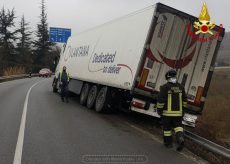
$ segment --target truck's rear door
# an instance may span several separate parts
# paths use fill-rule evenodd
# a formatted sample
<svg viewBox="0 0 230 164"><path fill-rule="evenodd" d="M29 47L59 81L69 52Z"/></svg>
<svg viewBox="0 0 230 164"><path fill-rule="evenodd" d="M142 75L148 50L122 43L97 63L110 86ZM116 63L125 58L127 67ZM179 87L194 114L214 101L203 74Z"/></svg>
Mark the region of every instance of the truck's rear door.
<svg viewBox="0 0 230 164"><path fill-rule="evenodd" d="M184 85L188 98L191 110L196 112L201 112L211 78L216 57L220 43L225 30L217 26L212 31L214 35L206 34L201 34L195 35L195 31L197 31L193 26L194 22L196 18L163 5L158 5L157 9L158 11L157 21L153 26L154 30L151 39L149 43L147 43L145 55L142 66L139 73L139 79L136 88L149 92L158 92L161 85L165 83L165 73L170 69L176 69L178 72L178 81Z"/></svg>

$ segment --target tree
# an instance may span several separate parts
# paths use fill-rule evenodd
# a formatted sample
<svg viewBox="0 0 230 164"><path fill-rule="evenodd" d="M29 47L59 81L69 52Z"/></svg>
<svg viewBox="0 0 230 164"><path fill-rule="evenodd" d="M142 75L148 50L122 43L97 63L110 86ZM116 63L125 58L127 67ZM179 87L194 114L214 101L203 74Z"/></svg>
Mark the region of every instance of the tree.
<svg viewBox="0 0 230 164"><path fill-rule="evenodd" d="M55 45L56 46L53 46L50 57L50 61L52 61L52 63L50 65L50 69L53 71L55 71L55 69L58 63L60 57L61 49L59 46Z"/></svg>
<svg viewBox="0 0 230 164"><path fill-rule="evenodd" d="M41 8L40 21L38 25L37 26L37 33L36 31L37 40L34 42L36 58L36 64L44 65L46 66L48 65L53 62L49 60L49 51L51 51L52 43L48 41L49 38L48 31L47 14L45 10L45 4L44 0L41 0Z"/></svg>
<svg viewBox="0 0 230 164"><path fill-rule="evenodd" d="M14 9L10 10L8 8L7 12L4 7L3 7L0 12L0 47L1 51L0 58L2 60L7 60L14 61L15 48L14 43L17 38L16 36L17 32L17 30L15 30L11 29L15 27L15 13Z"/></svg>
<svg viewBox="0 0 230 164"><path fill-rule="evenodd" d="M18 60L18 62L25 64L32 64L32 60L31 43L31 31L28 31L31 29L27 26L29 26L29 23L25 21L24 15L23 15L19 24L20 28L18 29L19 35L20 33L19 42L17 44Z"/></svg>

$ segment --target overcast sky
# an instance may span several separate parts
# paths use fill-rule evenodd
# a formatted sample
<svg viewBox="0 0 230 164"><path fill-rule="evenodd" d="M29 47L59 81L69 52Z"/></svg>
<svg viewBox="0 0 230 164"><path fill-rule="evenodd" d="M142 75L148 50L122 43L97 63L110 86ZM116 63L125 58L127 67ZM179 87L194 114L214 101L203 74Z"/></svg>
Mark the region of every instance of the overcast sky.
<svg viewBox="0 0 230 164"><path fill-rule="evenodd" d="M49 27L55 27L72 28L72 34L76 35L78 33L93 27L109 21L115 18L125 15L129 13L146 7L155 4L156 2L160 2L195 16L199 16L201 9L202 5L204 1L198 0L45 0L46 4L46 10L48 15L48 19ZM39 7L42 0L0 0L0 5L8 9L15 8L17 18L20 18L24 14L26 19L34 30L39 20L40 9ZM206 1L212 21L219 25L221 22L226 29L226 31L230 31L230 8L230 0L206 0Z"/></svg>

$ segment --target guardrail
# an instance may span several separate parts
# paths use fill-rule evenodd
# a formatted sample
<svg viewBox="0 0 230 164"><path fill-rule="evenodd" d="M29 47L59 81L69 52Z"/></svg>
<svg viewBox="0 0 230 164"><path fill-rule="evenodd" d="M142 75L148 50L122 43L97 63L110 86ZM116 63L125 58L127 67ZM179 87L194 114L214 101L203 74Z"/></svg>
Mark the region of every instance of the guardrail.
<svg viewBox="0 0 230 164"><path fill-rule="evenodd" d="M215 69L230 69L230 66L222 66L220 67L215 67Z"/></svg>
<svg viewBox="0 0 230 164"><path fill-rule="evenodd" d="M197 143L199 145L205 148L209 151L224 157L230 160L230 150L213 142L206 139L191 132L187 131L185 131L185 137L193 142Z"/></svg>
<svg viewBox="0 0 230 164"><path fill-rule="evenodd" d="M0 77L0 84L2 82L14 80L19 79L25 78L29 77L29 74L20 74L22 75L18 75L4 76ZM31 74L31 78L32 77L38 76L38 74Z"/></svg>

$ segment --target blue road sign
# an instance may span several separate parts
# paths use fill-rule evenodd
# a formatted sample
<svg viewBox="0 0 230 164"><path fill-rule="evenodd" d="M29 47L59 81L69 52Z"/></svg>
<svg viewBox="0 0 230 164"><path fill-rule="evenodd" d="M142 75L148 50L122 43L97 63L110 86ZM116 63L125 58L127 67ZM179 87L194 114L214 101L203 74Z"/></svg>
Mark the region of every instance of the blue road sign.
<svg viewBox="0 0 230 164"><path fill-rule="evenodd" d="M55 42L66 43L68 39L71 35L71 29L62 28L50 27L49 36L49 41L51 42Z"/></svg>

